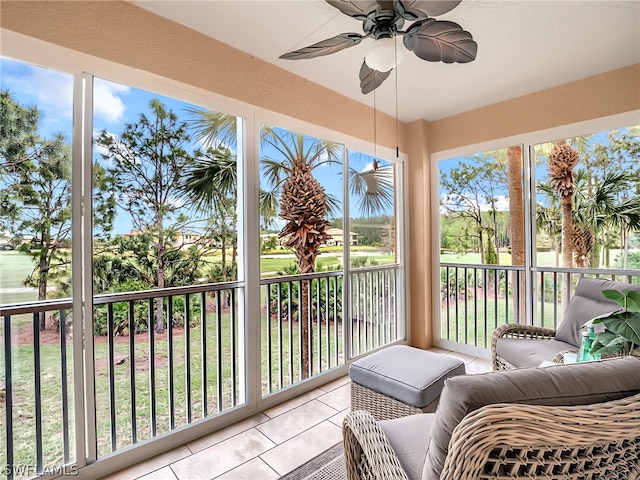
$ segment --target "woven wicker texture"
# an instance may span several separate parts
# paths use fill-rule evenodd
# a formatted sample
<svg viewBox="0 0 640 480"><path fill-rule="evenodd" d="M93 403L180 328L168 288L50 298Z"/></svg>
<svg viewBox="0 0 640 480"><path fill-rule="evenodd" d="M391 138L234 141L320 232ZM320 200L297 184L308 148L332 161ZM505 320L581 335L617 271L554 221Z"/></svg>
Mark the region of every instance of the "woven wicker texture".
<svg viewBox="0 0 640 480"><path fill-rule="evenodd" d="M383 420L397 418L415 414L434 412L437 406L438 400L436 400L422 409L399 401L398 400L375 391L351 381L351 410L366 410L370 412L376 420Z"/></svg>
<svg viewBox="0 0 640 480"><path fill-rule="evenodd" d="M555 338L555 329L534 326L515 324L506 324L497 328L493 333L491 343L491 349L493 368L495 370L508 370L517 368L496 353L496 347L498 339L503 338L539 339L545 339L550 340Z"/></svg>
<svg viewBox="0 0 640 480"><path fill-rule="evenodd" d="M375 419L368 411L356 410L347 415L343 422L343 436L347 476L347 480L409 480L384 433L377 424Z"/></svg>
<svg viewBox="0 0 640 480"><path fill-rule="evenodd" d="M483 407L465 417L454 430L441 478L443 480L508 480L518 479L541 480L640 480L640 394L625 399L585 406L561 407L536 406L513 404L496 404ZM356 411L347 415L343 424L343 434L348 480L365 479L406 479L387 439L369 413Z"/></svg>
<svg viewBox="0 0 640 480"><path fill-rule="evenodd" d="M441 478L449 480L486 479L578 479L593 480L638 479L640 474L640 394L623 399L594 405L566 407L555 407L509 404L501 404L485 406L466 416L454 430Z"/></svg>

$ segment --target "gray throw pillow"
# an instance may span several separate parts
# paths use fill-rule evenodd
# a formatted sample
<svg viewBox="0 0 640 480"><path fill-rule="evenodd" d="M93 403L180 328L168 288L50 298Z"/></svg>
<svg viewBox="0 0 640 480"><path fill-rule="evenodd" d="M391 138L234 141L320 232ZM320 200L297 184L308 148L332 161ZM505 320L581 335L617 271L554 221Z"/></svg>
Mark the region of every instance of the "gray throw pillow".
<svg viewBox="0 0 640 480"><path fill-rule="evenodd" d="M571 300L556 331L556 339L575 346L579 347L581 340L580 335L581 327L590 320L596 317L614 312L621 308L618 304L604 297L602 291L606 289L614 289L619 290L630 289L640 291L640 285L635 285L598 278L594 279L581 277Z"/></svg>
<svg viewBox="0 0 640 480"><path fill-rule="evenodd" d="M431 431L431 439L422 478L424 480L438 480L443 467L453 430L467 414L484 406L497 403L510 403L534 405L563 406L595 404L624 398L640 393L640 359L635 357L622 357L605 361L559 365L542 368L531 368L452 377L446 380Z"/></svg>

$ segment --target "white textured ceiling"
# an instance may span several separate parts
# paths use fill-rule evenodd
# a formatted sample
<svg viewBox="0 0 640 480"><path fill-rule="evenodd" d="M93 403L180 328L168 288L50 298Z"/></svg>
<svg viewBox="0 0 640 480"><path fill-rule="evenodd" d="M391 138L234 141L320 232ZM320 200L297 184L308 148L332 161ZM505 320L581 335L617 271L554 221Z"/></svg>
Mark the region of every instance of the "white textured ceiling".
<svg viewBox="0 0 640 480"><path fill-rule="evenodd" d="M640 62L640 1L594 0L464 0L455 8L437 19L455 21L472 34L479 46L476 60L467 64L447 64L426 62L407 51L397 70L398 117L405 122L422 118L430 121ZM358 45L328 56L304 60L280 60L281 54L345 32L362 33L361 22L343 14L323 0L254 1L190 0L134 0L138 6L191 28L370 106L374 104L374 93L364 95L360 92L358 74L365 53L374 40L367 39ZM376 108L395 116L396 81L393 74L375 92Z"/></svg>

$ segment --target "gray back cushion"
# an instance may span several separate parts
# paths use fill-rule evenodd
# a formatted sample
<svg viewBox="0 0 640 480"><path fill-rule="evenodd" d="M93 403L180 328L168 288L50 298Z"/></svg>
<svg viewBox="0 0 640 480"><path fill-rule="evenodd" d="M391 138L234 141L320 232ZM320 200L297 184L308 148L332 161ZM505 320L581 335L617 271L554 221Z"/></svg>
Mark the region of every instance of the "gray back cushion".
<svg viewBox="0 0 640 480"><path fill-rule="evenodd" d="M603 279L594 279L582 277L579 281L574 294L565 311L556 332L556 339L575 346L579 347L581 341L580 334L581 326L597 316L608 314L618 310L620 306L602 295L602 291L606 289L614 289L619 290L630 289L640 291L640 285L635 285Z"/></svg>
<svg viewBox="0 0 640 480"><path fill-rule="evenodd" d="M448 450L449 443L453 430L467 414L483 406L498 403L513 403L534 405L563 406L594 404L623 398L640 393L640 358L632 357L624 357L603 361L552 366L544 368L531 368L452 377L446 380L432 428L430 444L423 472L423 480L439 480Z"/></svg>

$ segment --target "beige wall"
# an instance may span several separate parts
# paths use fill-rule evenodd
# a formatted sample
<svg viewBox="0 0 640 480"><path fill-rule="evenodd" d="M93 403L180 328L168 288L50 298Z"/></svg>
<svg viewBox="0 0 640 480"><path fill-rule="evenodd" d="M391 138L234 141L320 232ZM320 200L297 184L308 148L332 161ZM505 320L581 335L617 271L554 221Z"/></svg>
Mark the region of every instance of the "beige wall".
<svg viewBox="0 0 640 480"><path fill-rule="evenodd" d="M432 152L448 150L457 147L528 133L632 111L640 108L640 63L630 66L489 106L467 112L430 123L430 147Z"/></svg>
<svg viewBox="0 0 640 480"><path fill-rule="evenodd" d="M149 13L125 1L57 2L1 1L0 25L5 29L194 86L268 110L332 129L368 141L372 141L371 120L373 113L370 108L196 32ZM408 154L407 185L409 236L411 343L425 348L432 343L430 321L431 314L432 226L428 213L431 209L431 153L634 110L640 109L640 64L433 122L417 121L400 127L400 149ZM377 143L394 149L396 141L395 119L378 113Z"/></svg>

